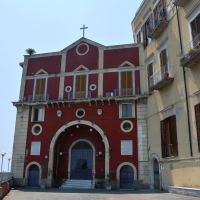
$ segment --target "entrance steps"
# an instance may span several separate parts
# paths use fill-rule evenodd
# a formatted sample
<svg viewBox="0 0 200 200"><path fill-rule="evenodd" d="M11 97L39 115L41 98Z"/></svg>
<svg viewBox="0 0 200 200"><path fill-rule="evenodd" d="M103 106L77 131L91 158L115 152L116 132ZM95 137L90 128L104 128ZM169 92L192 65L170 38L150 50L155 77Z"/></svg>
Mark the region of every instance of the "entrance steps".
<svg viewBox="0 0 200 200"><path fill-rule="evenodd" d="M91 180L70 180L70 179L66 181L60 186L60 189L94 189L94 186L95 182Z"/></svg>

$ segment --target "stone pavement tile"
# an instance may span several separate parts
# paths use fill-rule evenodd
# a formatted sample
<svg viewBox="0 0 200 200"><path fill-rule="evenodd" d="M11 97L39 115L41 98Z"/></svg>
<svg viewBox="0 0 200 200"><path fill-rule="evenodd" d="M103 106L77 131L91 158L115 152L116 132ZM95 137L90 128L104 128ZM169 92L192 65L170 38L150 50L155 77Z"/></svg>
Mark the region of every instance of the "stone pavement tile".
<svg viewBox="0 0 200 200"><path fill-rule="evenodd" d="M3 199L6 200L66 200L64 199L71 200L196 200L200 198L179 195L168 193L162 193L158 191L152 190L127 191L115 190L117 191L111 190L113 191L103 190L70 190L50 189L46 189L24 188L16 188L11 190L9 194Z"/></svg>

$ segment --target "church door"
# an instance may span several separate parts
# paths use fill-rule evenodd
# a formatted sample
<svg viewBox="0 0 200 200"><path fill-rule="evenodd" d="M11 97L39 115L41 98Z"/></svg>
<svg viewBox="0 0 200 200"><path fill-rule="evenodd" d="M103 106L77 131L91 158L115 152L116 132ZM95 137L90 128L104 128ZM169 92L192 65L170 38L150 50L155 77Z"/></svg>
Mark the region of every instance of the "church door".
<svg viewBox="0 0 200 200"><path fill-rule="evenodd" d="M92 147L86 142L82 141L77 143L73 146L73 147L71 151L71 166L70 175L70 179L85 180L90 180L92 179L92 175L93 157L93 152Z"/></svg>
<svg viewBox="0 0 200 200"><path fill-rule="evenodd" d="M131 167L127 165L126 165L122 167L120 171L120 189L133 189L134 185L134 173L132 167Z"/></svg>
<svg viewBox="0 0 200 200"><path fill-rule="evenodd" d="M29 170L29 173L28 186L34 187L38 187L39 183L39 169L37 165L32 165Z"/></svg>

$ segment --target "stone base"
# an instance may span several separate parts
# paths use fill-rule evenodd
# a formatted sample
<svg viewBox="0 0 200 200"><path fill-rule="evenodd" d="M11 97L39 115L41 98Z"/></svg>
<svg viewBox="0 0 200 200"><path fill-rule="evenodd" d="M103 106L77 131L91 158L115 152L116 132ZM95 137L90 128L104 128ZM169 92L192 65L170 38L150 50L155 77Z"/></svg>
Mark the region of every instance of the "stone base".
<svg viewBox="0 0 200 200"><path fill-rule="evenodd" d="M143 182L142 180L134 180L134 190L138 190L142 188Z"/></svg>
<svg viewBox="0 0 200 200"><path fill-rule="evenodd" d="M13 178L13 186L24 186L24 178Z"/></svg>

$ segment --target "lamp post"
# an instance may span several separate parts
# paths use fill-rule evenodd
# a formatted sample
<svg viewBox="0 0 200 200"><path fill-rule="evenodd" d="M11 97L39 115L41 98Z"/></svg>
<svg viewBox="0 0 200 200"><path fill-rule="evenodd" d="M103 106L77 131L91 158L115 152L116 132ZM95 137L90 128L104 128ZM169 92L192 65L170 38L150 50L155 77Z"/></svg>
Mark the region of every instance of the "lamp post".
<svg viewBox="0 0 200 200"><path fill-rule="evenodd" d="M1 167L2 179L1 181L3 181L3 174L2 170L3 162L3 157L5 156L6 152L2 151L4 152L1 152L2 160Z"/></svg>
<svg viewBox="0 0 200 200"><path fill-rule="evenodd" d="M11 158L12 157L8 157L8 173L9 171L9 165Z"/></svg>

